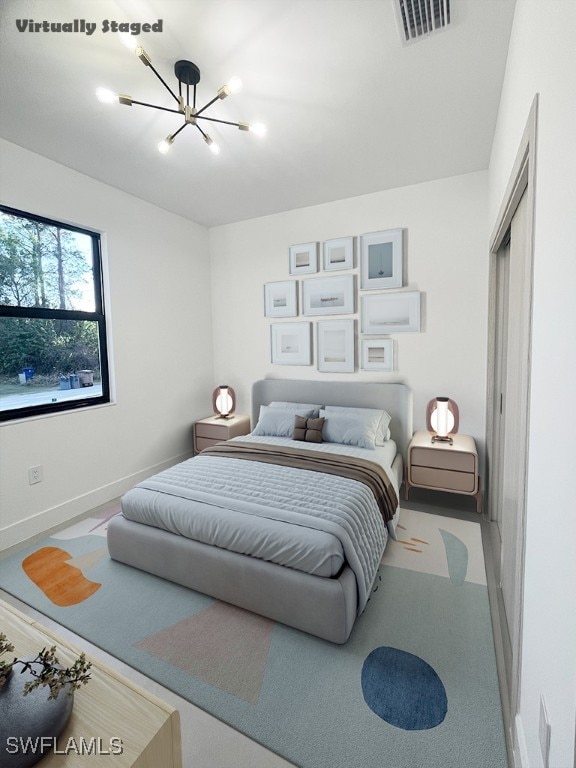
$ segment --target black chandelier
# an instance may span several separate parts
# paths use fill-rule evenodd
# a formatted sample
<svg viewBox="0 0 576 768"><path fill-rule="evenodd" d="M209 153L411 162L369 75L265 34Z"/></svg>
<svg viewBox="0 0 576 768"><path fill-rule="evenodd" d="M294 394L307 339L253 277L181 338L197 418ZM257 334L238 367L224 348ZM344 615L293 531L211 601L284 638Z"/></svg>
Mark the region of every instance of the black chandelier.
<svg viewBox="0 0 576 768"><path fill-rule="evenodd" d="M189 60L178 60L174 66L174 73L178 81L178 96L170 87L154 67L148 54L137 42L134 37L126 33L119 33L125 45L131 49L145 66L149 67L177 103L178 107L174 109L136 100L125 94L117 94L105 88L96 88L97 98L104 103L118 103L129 106L139 105L184 116L184 122L178 130L168 136L158 144L158 149L163 155L168 152L177 135L189 125L195 126L200 132L204 140L214 154L219 154L220 148L197 121L205 121L233 126L242 131L249 131L261 137L266 133L266 127L260 123L234 122L207 116L205 112L216 102L240 90L242 84L238 77L231 78L229 82L218 89L216 96L198 110L196 106L196 87L200 80L200 69ZM192 87L192 102L190 102L190 87Z"/></svg>

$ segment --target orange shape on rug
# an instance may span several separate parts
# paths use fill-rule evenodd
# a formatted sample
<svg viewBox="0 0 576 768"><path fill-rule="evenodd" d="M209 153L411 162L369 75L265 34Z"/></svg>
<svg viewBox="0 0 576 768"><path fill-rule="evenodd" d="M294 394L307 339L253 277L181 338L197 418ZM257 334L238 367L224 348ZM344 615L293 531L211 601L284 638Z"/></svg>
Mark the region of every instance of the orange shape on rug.
<svg viewBox="0 0 576 768"><path fill-rule="evenodd" d="M84 575L82 571L68 563L73 557L64 550L54 547L43 547L23 560L22 567L27 576L33 581L54 604L63 607L74 605L84 601L100 588L101 584L90 581Z"/></svg>

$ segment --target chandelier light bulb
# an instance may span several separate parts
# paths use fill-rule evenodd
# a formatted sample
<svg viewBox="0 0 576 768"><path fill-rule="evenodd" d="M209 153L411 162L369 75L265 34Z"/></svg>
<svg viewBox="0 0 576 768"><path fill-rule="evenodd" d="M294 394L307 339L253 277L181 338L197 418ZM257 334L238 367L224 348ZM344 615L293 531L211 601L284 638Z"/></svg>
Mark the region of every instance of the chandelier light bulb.
<svg viewBox="0 0 576 768"><path fill-rule="evenodd" d="M230 95L237 93L242 89L242 83L239 77L233 76L229 81L218 90L218 98L223 99Z"/></svg>
<svg viewBox="0 0 576 768"><path fill-rule="evenodd" d="M170 135L158 144L158 150L161 154L166 155L169 151L174 140L172 136Z"/></svg>
<svg viewBox="0 0 576 768"><path fill-rule="evenodd" d="M204 137L205 142L208 144L210 150L214 155L218 155L220 153L220 149L219 145L214 142L211 138L210 136L206 135Z"/></svg>
<svg viewBox="0 0 576 768"><path fill-rule="evenodd" d="M118 32L119 38L124 46L134 53L139 46L139 44L135 36L127 32Z"/></svg>
<svg viewBox="0 0 576 768"><path fill-rule="evenodd" d="M233 76L228 82L225 87L231 95L237 93L241 90L242 86L242 82L238 76Z"/></svg>
<svg viewBox="0 0 576 768"><path fill-rule="evenodd" d="M98 87L96 90L96 96L100 102L110 104L118 102L118 95L112 91L106 88L102 87Z"/></svg>
<svg viewBox="0 0 576 768"><path fill-rule="evenodd" d="M257 122L255 123L251 123L249 127L249 131L258 137L262 137L266 135L267 131L267 126L262 123Z"/></svg>
<svg viewBox="0 0 576 768"><path fill-rule="evenodd" d="M142 62L146 66L151 66L151 61L150 57L147 53L142 46L138 45L135 49L135 54Z"/></svg>

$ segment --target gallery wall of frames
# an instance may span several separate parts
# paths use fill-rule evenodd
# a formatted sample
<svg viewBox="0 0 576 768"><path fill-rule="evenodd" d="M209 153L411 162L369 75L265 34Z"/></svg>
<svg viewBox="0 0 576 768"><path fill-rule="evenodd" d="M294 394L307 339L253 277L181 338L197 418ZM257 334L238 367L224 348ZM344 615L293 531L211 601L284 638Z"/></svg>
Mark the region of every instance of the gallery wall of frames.
<svg viewBox="0 0 576 768"><path fill-rule="evenodd" d="M391 334L420 332L421 292L403 290L405 229L390 229L383 231L290 246L288 250L288 279L264 284L264 315L272 320L270 327L270 355L272 364L289 365L313 365L315 343L317 369L321 372L353 373L357 368L367 371L391 371L395 369L394 339L390 338ZM359 320L348 316L359 313Z"/></svg>

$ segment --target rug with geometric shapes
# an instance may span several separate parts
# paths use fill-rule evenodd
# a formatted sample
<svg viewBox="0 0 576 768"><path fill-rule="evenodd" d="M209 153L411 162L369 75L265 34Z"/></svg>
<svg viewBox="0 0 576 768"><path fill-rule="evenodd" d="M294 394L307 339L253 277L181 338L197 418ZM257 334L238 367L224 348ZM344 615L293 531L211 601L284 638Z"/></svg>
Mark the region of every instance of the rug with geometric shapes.
<svg viewBox="0 0 576 768"><path fill-rule="evenodd" d="M506 753L479 523L403 509L396 541L389 540L367 608L357 621L348 642L340 647L111 560L106 549L106 522L118 509L112 508L0 560L0 587L300 767L316 768L507 768Z"/></svg>

